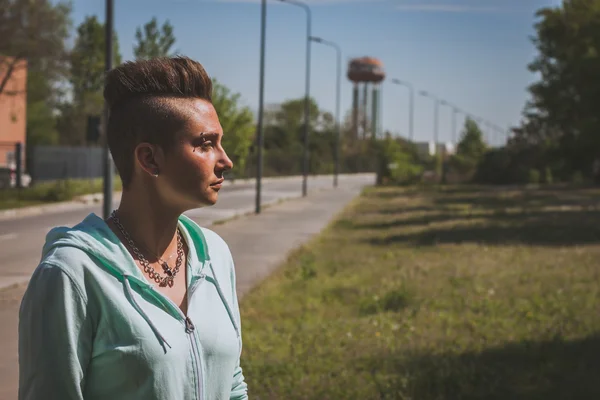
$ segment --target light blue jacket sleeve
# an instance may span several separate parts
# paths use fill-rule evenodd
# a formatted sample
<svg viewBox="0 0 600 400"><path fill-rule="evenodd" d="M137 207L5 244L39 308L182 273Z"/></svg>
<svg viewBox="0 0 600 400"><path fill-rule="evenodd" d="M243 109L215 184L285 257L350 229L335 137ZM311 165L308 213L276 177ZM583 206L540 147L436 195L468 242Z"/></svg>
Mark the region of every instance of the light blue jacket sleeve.
<svg viewBox="0 0 600 400"><path fill-rule="evenodd" d="M240 359L238 360L233 377L232 389L230 399L233 400L243 400L248 399L247 386L240 363ZM241 337L242 333L241 320L238 299L236 291L236 282L234 265L232 259L231 264L231 273L233 308L233 312L237 322L240 335L240 342L242 341ZM240 356L241 358L241 350L240 352Z"/></svg>
<svg viewBox="0 0 600 400"><path fill-rule="evenodd" d="M33 400L49 398L77 400L83 398L86 368L91 356L93 331L91 319L87 310L87 300L82 291L62 269L52 265L41 264L33 275L22 301L19 316L19 400Z"/></svg>

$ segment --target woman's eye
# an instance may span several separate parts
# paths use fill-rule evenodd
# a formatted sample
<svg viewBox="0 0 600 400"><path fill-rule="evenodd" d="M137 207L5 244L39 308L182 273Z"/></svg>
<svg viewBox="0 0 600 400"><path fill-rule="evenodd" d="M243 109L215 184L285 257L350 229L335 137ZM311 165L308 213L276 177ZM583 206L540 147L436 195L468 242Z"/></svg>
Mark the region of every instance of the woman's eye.
<svg viewBox="0 0 600 400"><path fill-rule="evenodd" d="M211 140L203 140L203 141L195 145L194 150L195 150L199 148L205 150L209 149L213 147L213 144Z"/></svg>

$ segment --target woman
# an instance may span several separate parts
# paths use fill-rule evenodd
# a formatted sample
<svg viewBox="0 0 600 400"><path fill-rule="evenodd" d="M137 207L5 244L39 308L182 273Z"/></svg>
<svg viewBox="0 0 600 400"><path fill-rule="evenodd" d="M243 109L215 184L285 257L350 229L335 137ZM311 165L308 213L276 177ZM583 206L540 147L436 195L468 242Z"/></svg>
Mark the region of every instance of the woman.
<svg viewBox="0 0 600 400"><path fill-rule="evenodd" d="M243 399L247 398L247 388L239 363L242 348L240 318L235 288L235 271L229 248L218 235L197 225L182 214L189 209L216 204L224 173L233 166L221 144L223 132L211 101L212 83L202 66L188 58L176 57L126 63L107 73L104 93L109 109L107 137L109 147L123 184L120 206L105 221L92 213L74 228L55 228L47 236L41 261L33 275L21 304L19 330L19 349L20 367L19 399L107 399L114 400Z"/></svg>

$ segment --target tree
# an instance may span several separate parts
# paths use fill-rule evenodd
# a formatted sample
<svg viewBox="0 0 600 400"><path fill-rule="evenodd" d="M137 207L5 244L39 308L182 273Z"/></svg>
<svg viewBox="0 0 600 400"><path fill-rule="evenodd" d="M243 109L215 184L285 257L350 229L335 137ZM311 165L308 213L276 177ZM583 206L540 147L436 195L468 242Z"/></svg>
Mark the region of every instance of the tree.
<svg viewBox="0 0 600 400"><path fill-rule="evenodd" d="M75 44L70 56L71 68L71 74L70 79L74 97L76 103L83 102L87 94L96 94L102 97L102 91L104 82L105 66L105 28L104 24L99 22L96 16L89 16L77 27L77 36ZM118 66L121 62L121 56L119 52L119 45L116 33L114 33L113 40L113 46L114 62Z"/></svg>
<svg viewBox="0 0 600 400"><path fill-rule="evenodd" d="M592 171L592 166L600 151L600 116L597 111L597 105L600 101L600 82L597 78L600 67L600 0L565 0L560 7L540 9L536 15L541 19L535 24L536 34L533 41L539 53L528 68L540 76L540 80L529 87L531 98L524 110L524 120L521 127L514 131L516 136L511 145L544 147L552 151L552 162L563 168L562 176L578 170L589 176Z"/></svg>
<svg viewBox="0 0 600 400"><path fill-rule="evenodd" d="M248 107L243 107L239 105L240 94L231 92L228 88L213 78L213 86L212 101L219 117L220 122L224 132L223 139L223 146L234 163L234 169L239 171L243 174L255 131L254 117L251 111Z"/></svg>
<svg viewBox="0 0 600 400"><path fill-rule="evenodd" d="M380 184L390 183L397 184L410 184L418 181L423 171L423 167L418 163L411 150L406 142L398 139L394 139L388 134L386 138L377 142L379 150L379 165L377 177L377 182Z"/></svg>
<svg viewBox="0 0 600 400"><path fill-rule="evenodd" d="M302 127L304 126L304 115L305 103L304 98L299 98L285 101L268 112L265 119L268 121L268 124L283 127L290 133L302 137L303 133ZM318 105L314 99L310 99L309 104L310 124L311 130L316 130L322 117Z"/></svg>
<svg viewBox="0 0 600 400"><path fill-rule="evenodd" d="M483 139L483 134L477 123L473 119L467 118L462 136L457 146L456 154L449 159L449 168L462 176L462 180L470 180L476 171L479 164L482 160L487 150L487 147Z"/></svg>
<svg viewBox="0 0 600 400"><path fill-rule="evenodd" d="M58 143L58 132L56 128L56 118L54 114L59 100L55 92L54 85L43 72L33 67L28 73L27 80L27 102L26 125L27 141L28 147L39 145L51 145Z"/></svg>
<svg viewBox="0 0 600 400"><path fill-rule="evenodd" d="M58 122L61 140L64 144L77 145L85 144L85 128L88 115L101 115L103 108L103 91L105 68L105 25L99 22L96 16L89 16L77 27L77 35L74 47L70 55L70 89L72 93L72 101L60 105L61 115ZM115 65L121 64L117 34L113 33L113 49Z"/></svg>
<svg viewBox="0 0 600 400"><path fill-rule="evenodd" d="M463 134L457 146L456 154L465 158L475 161L479 161L487 149L483 139L483 134L477 123L471 119L467 117Z"/></svg>
<svg viewBox="0 0 600 400"><path fill-rule="evenodd" d="M159 57L167 57L172 55L171 48L175 43L176 40L173 33L173 27L168 20L159 28L156 17L153 17L151 21L145 24L143 32L138 26L136 33L137 44L134 45L134 54L136 59L147 59Z"/></svg>
<svg viewBox="0 0 600 400"><path fill-rule="evenodd" d="M71 6L66 2L54 2L47 0L0 0L0 93L4 92L13 72L26 60L29 69L37 69L44 72L50 80L60 75L63 70L66 57L65 41L69 34Z"/></svg>

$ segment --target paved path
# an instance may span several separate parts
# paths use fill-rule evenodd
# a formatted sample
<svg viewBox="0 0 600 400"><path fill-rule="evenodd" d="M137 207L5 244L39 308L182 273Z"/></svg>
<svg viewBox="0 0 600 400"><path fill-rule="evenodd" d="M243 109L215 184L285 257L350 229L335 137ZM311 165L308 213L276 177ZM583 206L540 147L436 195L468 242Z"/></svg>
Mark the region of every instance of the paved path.
<svg viewBox="0 0 600 400"><path fill-rule="evenodd" d="M320 190L312 190L307 197L293 199L265 208L260 215L251 215L232 220L224 224L213 225L209 228L220 234L230 246L236 264L237 288L240 298L254 286L265 278L286 259L288 253L322 230L349 202L359 194L363 187L374 183L374 176L366 175L341 177L339 189L326 189L324 185ZM16 399L18 383L17 332L18 309L26 284L21 283L0 291L0 338L0 400L9 400ZM219 219L215 215L208 217L203 214L207 209L200 212L195 211L189 214L193 219L206 226ZM39 258L37 247L36 254L28 255L32 261ZM247 189L246 200L255 193L252 189ZM251 205L248 211L253 209Z"/></svg>
<svg viewBox="0 0 600 400"><path fill-rule="evenodd" d="M39 259L46 234L52 227L61 225L72 226L93 212L101 216L101 203L89 205L78 205L65 209L59 206L59 211L8 219L0 219L0 289L28 280ZM226 186L222 189L218 203L214 206L191 211L186 214L194 219L203 226L208 226L219 220L227 219L237 215L253 212L255 207L255 190L254 183L248 183L241 181ZM262 203L267 205L276 203L282 200L301 196L301 177L268 178L263 186ZM328 176L310 177L308 184L309 192L332 188L332 177ZM369 175L342 175L340 179L340 186L374 179ZM115 207L119 204L115 201Z"/></svg>

